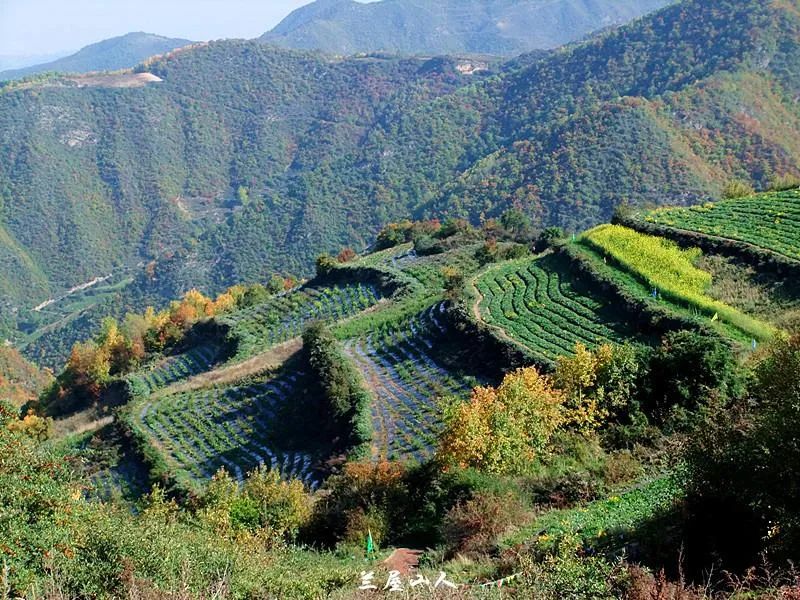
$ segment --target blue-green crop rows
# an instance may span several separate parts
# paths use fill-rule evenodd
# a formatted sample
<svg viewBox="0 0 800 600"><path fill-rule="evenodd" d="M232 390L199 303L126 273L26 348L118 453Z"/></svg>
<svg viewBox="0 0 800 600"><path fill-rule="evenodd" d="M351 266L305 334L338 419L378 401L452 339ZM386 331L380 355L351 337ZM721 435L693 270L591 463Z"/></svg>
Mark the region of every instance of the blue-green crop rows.
<svg viewBox="0 0 800 600"><path fill-rule="evenodd" d="M210 370L219 359L222 347L216 344L205 344L196 347L184 353L166 358L161 361L130 376L129 379L138 379L146 386L146 390L142 389L141 392L151 393L157 390L168 386L176 382Z"/></svg>
<svg viewBox="0 0 800 600"><path fill-rule="evenodd" d="M299 478L313 488L319 483L315 468L317 457L279 447L275 440L275 427L280 422L282 409L297 396L298 373L285 373L274 377L267 377L252 383L226 388L213 388L175 394L153 402L145 402L139 411L138 417L162 451L197 479L208 479L220 468L224 468L239 481L261 463L281 471L282 476Z"/></svg>
<svg viewBox="0 0 800 600"><path fill-rule="evenodd" d="M305 327L309 322L317 320L334 321L343 319L356 314L376 304L380 297L379 292L372 286L361 284L326 287L304 287L274 298L263 304L235 313L220 320L232 327L232 334L238 341L236 359L247 358L276 345L301 335Z"/></svg>
<svg viewBox="0 0 800 600"><path fill-rule="evenodd" d="M574 281L557 258L549 256L544 258L512 261L493 268L482 275L475 284L482 297L479 306L482 319L499 328L508 336L529 349L537 358L549 363L561 356L573 354L576 343L582 343L588 347L594 347L603 343L623 341L626 336L626 328L621 322L609 317L610 311L602 299L577 291Z"/></svg>
<svg viewBox="0 0 800 600"><path fill-rule="evenodd" d="M104 501L110 501L115 498L137 498L147 490L146 479L142 477L142 473L135 472L126 464L106 467L99 470L88 476L88 488L86 492L86 498Z"/></svg>
<svg viewBox="0 0 800 600"><path fill-rule="evenodd" d="M442 423L441 410L436 399L443 397L466 397L476 381L450 371L435 358L437 345L446 333L446 328L440 316L445 305L437 304L413 318L384 327L364 338L350 340L345 343L345 350L358 367L375 397L372 409L373 441L373 459L384 458L394 459L411 458L421 463L431 456Z"/></svg>

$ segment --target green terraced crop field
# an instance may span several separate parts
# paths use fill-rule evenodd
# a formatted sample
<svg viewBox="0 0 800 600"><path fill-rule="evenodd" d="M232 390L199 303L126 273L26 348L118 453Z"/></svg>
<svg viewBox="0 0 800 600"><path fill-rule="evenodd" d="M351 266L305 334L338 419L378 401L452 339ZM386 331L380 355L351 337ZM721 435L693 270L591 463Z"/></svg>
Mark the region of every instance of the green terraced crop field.
<svg viewBox="0 0 800 600"><path fill-rule="evenodd" d="M442 420L441 409L436 400L443 397L466 397L473 386L479 383L475 379L453 372L437 359L437 348L448 330L440 317L445 305L438 303L415 317L384 326L364 338L348 340L345 344L345 351L361 372L374 397L372 412L373 438L373 459L383 458L396 459L411 458L422 463L432 455Z"/></svg>
<svg viewBox="0 0 800 600"><path fill-rule="evenodd" d="M278 469L284 477L297 477L313 488L319 483L315 468L317 461L328 456L317 456L312 453L312 445L305 445L302 451L286 447L284 426L293 406L302 401L302 373L286 371L274 377L269 376L250 382L228 387L212 388L180 393L144 402L138 409L136 417L160 449L179 467L198 480L210 478L219 468L224 468L240 482L248 472L262 464Z"/></svg>
<svg viewBox="0 0 800 600"><path fill-rule="evenodd" d="M538 518L531 524L516 531L503 541L504 548L533 541L542 547L551 547L566 536L577 536L586 547L610 547L617 551L624 549L627 543L634 541L636 532L678 507L684 492L678 478L672 474L649 481L645 481L631 489L609 498L595 501L581 507L551 511Z"/></svg>
<svg viewBox="0 0 800 600"><path fill-rule="evenodd" d="M592 347L605 343L624 341L631 334L622 317L609 306L607 301L588 290L570 274L564 260L553 254L541 258L511 261L490 269L476 280L475 286L480 294L479 311L484 321L499 328L508 336L527 348L536 358L545 363L550 363L560 356L573 354L576 342Z"/></svg>
<svg viewBox="0 0 800 600"><path fill-rule="evenodd" d="M221 319L221 323L229 325L238 344L235 360L241 360L262 352L270 347L301 335L306 325L315 320L333 321L341 320L354 315L376 304L380 298L380 293L374 287L358 283L344 286L320 287L303 287L274 298L265 303L243 310Z"/></svg>
<svg viewBox="0 0 800 600"><path fill-rule="evenodd" d="M781 192L771 192L744 198L728 200L685 208L671 208L655 210L647 214L643 220L655 225L717 237L736 243L742 243L775 253L784 258L800 262L800 189Z"/></svg>

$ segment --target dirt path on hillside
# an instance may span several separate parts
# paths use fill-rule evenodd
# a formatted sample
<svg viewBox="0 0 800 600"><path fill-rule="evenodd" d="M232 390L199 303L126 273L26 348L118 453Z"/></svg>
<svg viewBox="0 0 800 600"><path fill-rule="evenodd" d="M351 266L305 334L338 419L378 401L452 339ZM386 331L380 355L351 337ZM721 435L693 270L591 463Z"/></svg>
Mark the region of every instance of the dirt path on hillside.
<svg viewBox="0 0 800 600"><path fill-rule="evenodd" d="M423 551L404 548L400 548L395 550L382 564L390 571L396 571L405 576L411 575L418 567Z"/></svg>
<svg viewBox="0 0 800 600"><path fill-rule="evenodd" d="M476 284L476 276L469 280L469 284L475 293L476 299L472 306L472 310L474 318L479 322L483 322L480 312L480 305L485 298L484 297L478 288Z"/></svg>
<svg viewBox="0 0 800 600"><path fill-rule="evenodd" d="M249 376L280 368L286 361L302 349L302 340L299 336L288 341L273 347L268 351L241 362L200 374L162 389L151 396L150 401L168 395L237 382Z"/></svg>
<svg viewBox="0 0 800 600"><path fill-rule="evenodd" d="M370 409L373 430L378 439L373 438L371 446L371 457L375 461L386 457L386 450L388 450L388 426L383 414L375 404L382 401L378 391L386 386L382 385L379 377L371 366L364 361L355 348L344 345L344 354L350 359L362 376L364 382L372 396L372 401ZM375 428L376 413L378 424Z"/></svg>

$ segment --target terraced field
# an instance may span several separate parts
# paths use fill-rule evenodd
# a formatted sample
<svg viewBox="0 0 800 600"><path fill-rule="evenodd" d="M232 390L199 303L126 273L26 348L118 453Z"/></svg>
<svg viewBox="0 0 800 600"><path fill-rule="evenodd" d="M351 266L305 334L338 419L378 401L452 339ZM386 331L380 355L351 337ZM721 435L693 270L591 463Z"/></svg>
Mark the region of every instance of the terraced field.
<svg viewBox="0 0 800 600"><path fill-rule="evenodd" d="M751 246L774 253L786 259L800 262L800 189L790 191L766 193L750 197L723 201L685 208L658 209L644 216L644 222L668 228L697 233Z"/></svg>
<svg viewBox="0 0 800 600"><path fill-rule="evenodd" d="M83 492L86 499L108 501L114 499L134 500L150 490L149 480L147 468L138 455L126 442L123 432L112 422L95 430L67 437L57 442L65 452L74 457L76 467L85 481Z"/></svg>
<svg viewBox="0 0 800 600"><path fill-rule="evenodd" d="M478 311L484 321L501 329L503 333L527 348L534 356L546 364L563 355L571 355L577 342L593 347L604 343L624 341L631 333L620 316L601 298L593 294L571 276L562 258L551 255L542 258L511 261L490 269L474 282L480 296Z"/></svg>
<svg viewBox="0 0 800 600"><path fill-rule="evenodd" d="M153 402L145 402L138 411L138 418L161 450L195 479L208 479L221 467L241 482L247 473L260 464L265 464L279 470L284 477L295 477L301 479L311 487L317 487L319 480L314 464L322 457L291 449L281 440L284 436L280 429L287 412L303 393L298 384L303 373L286 372L274 377L265 377L250 383L224 388L215 388L175 394Z"/></svg>
<svg viewBox="0 0 800 600"><path fill-rule="evenodd" d="M301 335L304 328L308 323L315 320L336 321L352 316L376 304L381 296L377 289L371 286L362 284L326 287L304 287L274 298L265 303L233 314L219 321L232 327L232 335L238 339L238 346L235 360L246 359L275 345Z"/></svg>
<svg viewBox="0 0 800 600"><path fill-rule="evenodd" d="M709 296L707 291L712 281L712 274L694 266L702 254L699 249L681 249L673 242L663 237L644 234L623 226L606 224L594 228L581 235L580 243L612 263L621 270L630 274L652 291L654 297L662 298L677 307L691 311L715 324L724 324L734 336L747 340L767 340L777 332L772 326Z"/></svg>
<svg viewBox="0 0 800 600"><path fill-rule="evenodd" d="M361 266L380 267L400 267L416 257L412 243L406 243L358 257L357 264Z"/></svg>
<svg viewBox="0 0 800 600"><path fill-rule="evenodd" d="M179 381L209 370L216 364L221 354L222 346L218 344L208 343L196 347L184 353L166 358L149 368L140 371L128 377L130 381L139 380L141 393L152 393Z"/></svg>
<svg viewBox="0 0 800 600"><path fill-rule="evenodd" d="M373 458L403 459L408 457L422 463L431 456L441 424L441 410L436 399L443 397L466 397L477 380L450 371L436 357L438 347L446 332L441 316L445 304L436 304L415 317L382 327L366 337L350 340L345 343L345 351L358 367L376 399L371 411L374 436Z"/></svg>

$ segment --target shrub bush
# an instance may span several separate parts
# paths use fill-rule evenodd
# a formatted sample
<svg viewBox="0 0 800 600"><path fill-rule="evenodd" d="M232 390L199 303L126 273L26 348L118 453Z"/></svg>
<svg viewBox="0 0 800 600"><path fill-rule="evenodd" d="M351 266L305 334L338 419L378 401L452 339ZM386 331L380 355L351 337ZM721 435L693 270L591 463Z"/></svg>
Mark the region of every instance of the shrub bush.
<svg viewBox="0 0 800 600"><path fill-rule="evenodd" d="M442 528L442 537L451 555L458 554L472 556L489 553L494 547L499 537L512 526L520 524L524 520L525 509L514 495L479 492L472 497L457 504L449 510L443 521Z"/></svg>
<svg viewBox="0 0 800 600"><path fill-rule="evenodd" d="M648 370L645 411L663 423L681 410L692 412L706 403L723 403L742 394L744 390L744 376L729 344L720 338L689 331L668 332L659 348L653 353Z"/></svg>
<svg viewBox="0 0 800 600"><path fill-rule="evenodd" d="M739 180L732 180L724 186L722 194L723 198L728 199L735 199L750 196L756 193L751 184L747 182Z"/></svg>
<svg viewBox="0 0 800 600"><path fill-rule="evenodd" d="M743 403L723 413L711 416L693 438L688 454L691 475L689 532L695 557L717 556L725 568L743 569L760 563L759 551L764 551L775 560L792 559L800 553L800 518L796 509L800 504L800 444L797 433L800 429L800 336L774 341L756 367L751 392L755 404Z"/></svg>
<svg viewBox="0 0 800 600"><path fill-rule="evenodd" d="M553 387L549 378L540 374L534 367L528 367L507 375L498 388L475 388L470 401L453 406L445 430L441 437L439 456L445 463L474 468L490 473L503 474L520 474L526 472L534 461L547 452L550 439L564 422L563 410L566 398L563 393Z"/></svg>
<svg viewBox="0 0 800 600"><path fill-rule="evenodd" d="M340 348L338 342L322 323L314 323L307 328L303 335L304 352L311 371L322 388L325 400L325 410L329 413L333 434L341 437L345 446L358 454L364 452L372 437L370 411L372 399L359 372Z"/></svg>
<svg viewBox="0 0 800 600"><path fill-rule="evenodd" d="M770 181L768 188L768 191L775 191L777 192L790 190L800 188L800 179L796 175L786 174L785 175L773 177Z"/></svg>

